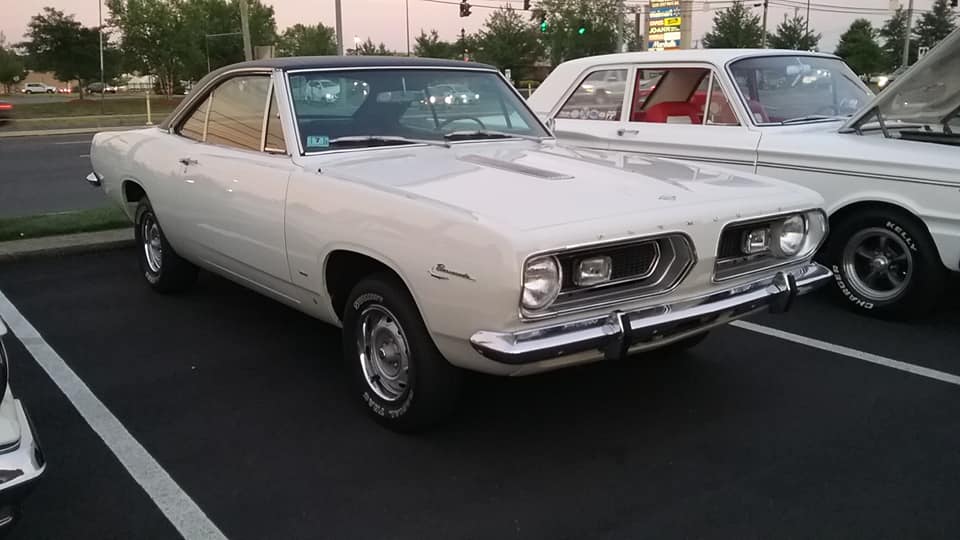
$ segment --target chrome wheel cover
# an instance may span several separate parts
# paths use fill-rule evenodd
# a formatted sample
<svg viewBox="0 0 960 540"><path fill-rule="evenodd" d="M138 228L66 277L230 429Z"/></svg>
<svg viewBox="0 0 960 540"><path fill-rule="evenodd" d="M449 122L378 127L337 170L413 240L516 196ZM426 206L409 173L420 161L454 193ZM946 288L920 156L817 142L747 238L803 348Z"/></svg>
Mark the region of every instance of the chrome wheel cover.
<svg viewBox="0 0 960 540"><path fill-rule="evenodd" d="M409 347L403 331L394 315L384 305L372 304L364 308L358 318L358 329L357 343L362 371L369 388L383 400L391 402L399 400L404 394L408 386L410 358Z"/></svg>
<svg viewBox="0 0 960 540"><path fill-rule="evenodd" d="M848 240L842 254L842 265L844 273L850 287L861 296L872 301L886 301L895 298L905 290L914 273L914 260L909 247L900 236L886 228L874 227L859 231Z"/></svg>
<svg viewBox="0 0 960 540"><path fill-rule="evenodd" d="M148 213L143 216L140 227L140 236L146 262L151 272L155 274L159 274L162 264L162 245L160 229L155 217L152 213Z"/></svg>

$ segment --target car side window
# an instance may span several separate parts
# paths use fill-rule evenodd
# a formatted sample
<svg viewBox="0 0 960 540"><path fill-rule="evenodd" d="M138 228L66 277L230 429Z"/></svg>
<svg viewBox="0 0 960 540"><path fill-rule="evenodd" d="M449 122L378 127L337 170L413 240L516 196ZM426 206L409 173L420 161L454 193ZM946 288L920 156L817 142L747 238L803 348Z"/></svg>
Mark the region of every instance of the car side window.
<svg viewBox="0 0 960 540"><path fill-rule="evenodd" d="M265 107L270 85L270 78L266 76L242 76L229 79L214 89L209 108L205 142L249 150L260 151Z"/></svg>
<svg viewBox="0 0 960 540"><path fill-rule="evenodd" d="M209 96L195 109L181 126L179 132L180 135L195 141L200 142L204 142L205 128L210 100Z"/></svg>
<svg viewBox="0 0 960 540"><path fill-rule="evenodd" d="M286 153L286 145L279 112L276 94L273 92L270 102L270 106L267 119L264 150L268 152L279 153Z"/></svg>
<svg viewBox="0 0 960 540"><path fill-rule="evenodd" d="M699 105L705 125L739 126L740 124L728 98L715 74L711 72L710 76L704 78L692 99ZM709 99L705 98L709 95Z"/></svg>
<svg viewBox="0 0 960 540"><path fill-rule="evenodd" d="M639 69L631 107L630 122L718 125L739 125L729 101L711 70L704 68L670 68L663 70L653 70Z"/></svg>
<svg viewBox="0 0 960 540"><path fill-rule="evenodd" d="M557 114L558 119L570 119L619 121L627 82L627 69L612 69L595 71L591 73L584 79Z"/></svg>

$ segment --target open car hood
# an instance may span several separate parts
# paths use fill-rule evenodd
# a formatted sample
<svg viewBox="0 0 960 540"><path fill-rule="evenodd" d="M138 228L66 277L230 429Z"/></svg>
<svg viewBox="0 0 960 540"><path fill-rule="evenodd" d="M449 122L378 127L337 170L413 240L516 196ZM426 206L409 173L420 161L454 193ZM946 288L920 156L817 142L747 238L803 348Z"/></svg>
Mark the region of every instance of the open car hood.
<svg viewBox="0 0 960 540"><path fill-rule="evenodd" d="M854 130L873 115L875 110L880 110L885 122L900 121L922 124L941 124L946 117L960 108L960 30L955 30L935 46L920 60L894 81L863 108L846 122L840 131L849 131Z"/></svg>

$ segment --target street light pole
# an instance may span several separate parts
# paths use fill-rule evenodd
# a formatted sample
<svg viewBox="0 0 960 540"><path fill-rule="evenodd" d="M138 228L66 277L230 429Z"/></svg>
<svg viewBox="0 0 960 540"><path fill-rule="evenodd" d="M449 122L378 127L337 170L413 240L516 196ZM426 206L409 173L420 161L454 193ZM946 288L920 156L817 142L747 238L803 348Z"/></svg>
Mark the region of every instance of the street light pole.
<svg viewBox="0 0 960 540"><path fill-rule="evenodd" d="M406 37L407 57L411 56L410 39L410 19L409 4L409 0L405 0L406 18Z"/></svg>
<svg viewBox="0 0 960 540"><path fill-rule="evenodd" d="M245 60L249 61L253 59L249 22L248 4L246 0L240 0L241 29L243 42Z"/></svg>
<svg viewBox="0 0 960 540"><path fill-rule="evenodd" d="M98 26L99 44L100 81L101 83L100 110L100 114L103 115L103 100L105 92L105 81L104 60L103 37L102 0L98 0L98 16L99 22ZM82 94L82 88L81 90L81 96Z"/></svg>
<svg viewBox="0 0 960 540"><path fill-rule="evenodd" d="M912 16L914 4L914 0L910 0L906 14L907 19L906 22L904 39L902 61L902 65L906 68L909 64L910 42L910 37L912 29Z"/></svg>
<svg viewBox="0 0 960 540"><path fill-rule="evenodd" d="M762 35L761 48L766 48L767 44L767 24L768 6L769 0L764 0L763 5L763 9L762 24L763 28Z"/></svg>
<svg viewBox="0 0 960 540"><path fill-rule="evenodd" d="M341 0L335 0L335 28L337 43L337 52L339 56L344 56L344 47L342 33L342 11Z"/></svg>

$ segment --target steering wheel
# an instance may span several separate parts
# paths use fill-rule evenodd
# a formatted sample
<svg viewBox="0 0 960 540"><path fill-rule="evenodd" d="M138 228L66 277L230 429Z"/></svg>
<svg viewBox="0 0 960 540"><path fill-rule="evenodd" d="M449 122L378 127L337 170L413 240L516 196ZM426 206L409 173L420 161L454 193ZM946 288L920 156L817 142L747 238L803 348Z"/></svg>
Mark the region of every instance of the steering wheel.
<svg viewBox="0 0 960 540"><path fill-rule="evenodd" d="M441 122L439 127L442 128L455 121L462 120L467 120L475 122L479 125L481 129L485 130L486 128L485 124L478 118L471 116L454 116L445 119Z"/></svg>

